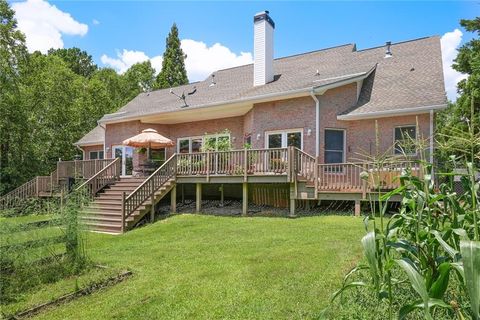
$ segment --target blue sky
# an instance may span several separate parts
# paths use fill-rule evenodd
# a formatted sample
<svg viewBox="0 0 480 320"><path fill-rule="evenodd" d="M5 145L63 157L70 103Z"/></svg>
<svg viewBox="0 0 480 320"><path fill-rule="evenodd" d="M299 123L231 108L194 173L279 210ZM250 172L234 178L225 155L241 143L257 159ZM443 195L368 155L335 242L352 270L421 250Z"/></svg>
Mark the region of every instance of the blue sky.
<svg viewBox="0 0 480 320"><path fill-rule="evenodd" d="M89 52L100 66L111 66L122 72L134 62L151 59L154 66L160 66L166 37L173 22L177 22L180 32L180 38L192 40L182 44L189 55L187 66L191 80L198 80L216 69L250 62L253 45L253 14L268 9L276 24L275 35L275 56L279 57L354 42L359 49L382 45L387 41L396 42L431 35L442 36L459 28L459 32L451 34L448 46L455 47L473 37L460 29L458 21L462 18L473 18L480 13L480 2L375 2L217 2L103 1L58 1L28 0L11 2L18 13L19 26L27 35L27 42L30 50L38 49L44 51L49 47L69 47L76 46Z"/></svg>

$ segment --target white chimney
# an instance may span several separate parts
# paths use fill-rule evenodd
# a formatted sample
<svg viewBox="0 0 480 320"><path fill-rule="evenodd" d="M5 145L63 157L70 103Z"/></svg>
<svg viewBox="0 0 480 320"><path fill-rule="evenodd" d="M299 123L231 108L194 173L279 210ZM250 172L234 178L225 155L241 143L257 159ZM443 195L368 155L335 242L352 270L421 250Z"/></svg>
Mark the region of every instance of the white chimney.
<svg viewBox="0 0 480 320"><path fill-rule="evenodd" d="M274 80L273 59L273 43L274 29L275 25L273 21L270 17L268 11L264 11L256 14L254 17L254 86L264 85Z"/></svg>

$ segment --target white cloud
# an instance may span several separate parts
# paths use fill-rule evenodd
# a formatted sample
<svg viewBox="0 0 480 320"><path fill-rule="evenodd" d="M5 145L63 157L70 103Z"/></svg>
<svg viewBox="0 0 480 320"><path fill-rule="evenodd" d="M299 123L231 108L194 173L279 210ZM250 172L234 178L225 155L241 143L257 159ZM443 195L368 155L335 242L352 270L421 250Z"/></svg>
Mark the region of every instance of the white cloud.
<svg viewBox="0 0 480 320"><path fill-rule="evenodd" d="M123 51L117 53L117 58L112 58L104 54L100 57L103 64L110 66L117 70L120 73L124 73L129 68L136 63L142 62L150 60L154 69L158 72L161 70L162 59L163 60L162 56L157 56L150 58L143 52L139 51L129 50L123 49Z"/></svg>
<svg viewBox="0 0 480 320"><path fill-rule="evenodd" d="M75 20L70 14L59 10L56 6L52 5L45 1L41 0L28 0L24 2L16 2L11 5L16 12L15 16L18 22L18 27L26 36L26 44L29 51L32 52L36 50L46 53L51 48L63 48L64 44L62 38L62 34L84 36L88 31L88 26Z"/></svg>
<svg viewBox="0 0 480 320"><path fill-rule="evenodd" d="M459 29L455 29L454 31L445 33L441 38L442 59L443 65L443 69L445 80L445 84L448 98L453 101L455 101L457 97L457 88L456 86L459 81L466 78L467 75L458 72L451 67L455 58L457 54L457 49L461 43L463 34Z"/></svg>
<svg viewBox="0 0 480 320"><path fill-rule="evenodd" d="M216 70L252 63L253 61L252 53L242 52L237 55L228 48L218 43L208 47L204 42L188 39L181 40L181 46L187 57L185 63L188 77L191 82L205 79L211 73ZM139 62L150 60L157 72L161 71L162 57L160 54L151 58L141 51L128 50L124 49L121 53L117 53L117 58L112 58L104 54L101 58L102 63L115 68L118 72L123 73L132 65Z"/></svg>
<svg viewBox="0 0 480 320"><path fill-rule="evenodd" d="M185 63L188 76L190 81L196 81L205 79L211 72L221 69L252 63L253 59L252 54L248 52L242 52L238 55L231 51L229 48L217 43L209 47L203 42L189 39L185 39L181 41L181 46L187 57Z"/></svg>

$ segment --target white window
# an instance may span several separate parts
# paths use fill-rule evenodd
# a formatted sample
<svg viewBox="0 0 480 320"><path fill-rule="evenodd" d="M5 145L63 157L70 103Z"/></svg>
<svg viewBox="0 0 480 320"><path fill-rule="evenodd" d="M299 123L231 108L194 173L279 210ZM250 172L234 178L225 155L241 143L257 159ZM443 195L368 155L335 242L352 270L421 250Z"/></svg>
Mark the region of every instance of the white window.
<svg viewBox="0 0 480 320"><path fill-rule="evenodd" d="M325 145L324 160L325 163L341 163L345 162L345 130L341 129L325 129L324 141Z"/></svg>
<svg viewBox="0 0 480 320"><path fill-rule="evenodd" d="M89 154L89 159L91 160L100 159L104 159L104 152L103 150L101 151L90 151Z"/></svg>
<svg viewBox="0 0 480 320"><path fill-rule="evenodd" d="M227 140L229 143L230 139L230 134L217 134L213 135L202 136L192 137L183 137L177 139L177 153L192 153L201 152L203 147L206 142L206 139L209 139L210 144L218 146L220 142Z"/></svg>
<svg viewBox="0 0 480 320"><path fill-rule="evenodd" d="M269 148L285 148L289 146L293 146L299 149L303 149L303 129L292 129L290 130L275 131L265 132L265 145Z"/></svg>
<svg viewBox="0 0 480 320"><path fill-rule="evenodd" d="M415 143L416 137L416 125L410 125L408 126L402 126L394 128L394 154L400 154L415 155L416 153Z"/></svg>

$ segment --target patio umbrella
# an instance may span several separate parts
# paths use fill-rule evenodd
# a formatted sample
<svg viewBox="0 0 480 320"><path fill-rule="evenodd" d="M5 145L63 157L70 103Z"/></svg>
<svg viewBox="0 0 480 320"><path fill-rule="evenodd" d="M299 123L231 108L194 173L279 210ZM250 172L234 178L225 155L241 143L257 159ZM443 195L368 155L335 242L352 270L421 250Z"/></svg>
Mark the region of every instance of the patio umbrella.
<svg viewBox="0 0 480 320"><path fill-rule="evenodd" d="M142 131L141 133L123 141L123 144L127 146L148 148L149 152L148 153L148 157L150 161L150 148L161 148L170 147L175 145L173 141L163 136L153 129L149 128Z"/></svg>

